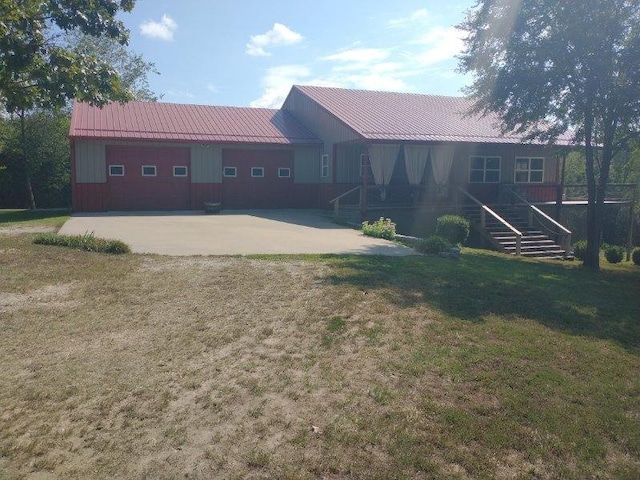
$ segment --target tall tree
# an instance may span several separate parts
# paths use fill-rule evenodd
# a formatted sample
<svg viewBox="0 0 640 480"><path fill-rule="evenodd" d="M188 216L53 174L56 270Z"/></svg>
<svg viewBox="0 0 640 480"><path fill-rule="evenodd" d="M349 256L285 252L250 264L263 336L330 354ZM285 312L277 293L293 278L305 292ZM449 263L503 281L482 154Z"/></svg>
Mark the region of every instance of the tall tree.
<svg viewBox="0 0 640 480"><path fill-rule="evenodd" d="M114 39L107 37L99 37L83 34L77 31L72 31L66 37L66 42L73 51L83 56L101 59L113 68L117 73L123 88L129 93L132 99L146 101L159 101L158 95L151 90L149 83L149 74L159 74L154 63L146 61L143 56L132 51Z"/></svg>
<svg viewBox="0 0 640 480"><path fill-rule="evenodd" d="M81 0L0 0L0 101L7 112L16 114L22 119L23 133L25 113L35 108L60 108L73 98L99 105L112 101L125 101L131 98L116 71L103 59L74 50L65 45L63 33L75 30L87 35L110 38L123 45L127 43L128 32L121 21L115 18L120 11L129 12L134 6L136 0L93 0L89 2ZM31 192L30 169L26 146L23 142L22 159L28 187ZM32 208L36 207L34 196L30 194Z"/></svg>
<svg viewBox="0 0 640 480"><path fill-rule="evenodd" d="M466 32L465 49L460 58L460 71L474 74L473 84L468 89L478 112L496 111L503 118L505 131L519 132L526 139L537 139L553 142L561 135L569 135L584 149L586 178L588 186L587 237L588 245L584 265L599 270L599 251L606 189L612 158L640 130L640 0L582 0L578 2L551 0L478 0L459 28Z"/></svg>

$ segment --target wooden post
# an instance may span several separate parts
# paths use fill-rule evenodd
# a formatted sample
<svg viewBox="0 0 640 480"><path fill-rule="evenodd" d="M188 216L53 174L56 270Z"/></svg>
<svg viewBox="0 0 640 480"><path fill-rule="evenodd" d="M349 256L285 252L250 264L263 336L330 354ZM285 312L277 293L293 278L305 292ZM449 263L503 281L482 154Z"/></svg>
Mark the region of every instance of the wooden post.
<svg viewBox="0 0 640 480"><path fill-rule="evenodd" d="M565 183L566 171L566 163L567 153L564 149L562 153L561 164L561 175L560 184L557 188L556 197L555 220L559 223L561 223L561 212L563 201L564 187Z"/></svg>
<svg viewBox="0 0 640 480"><path fill-rule="evenodd" d="M631 255L633 238L634 216L635 205L637 200L638 183L634 187L630 205L629 208L629 222L628 233L627 250L626 261L631 261Z"/></svg>
<svg viewBox="0 0 640 480"><path fill-rule="evenodd" d="M368 185L369 159L368 150L366 147L361 157L362 158L361 167L362 184L361 195L360 210L361 222L367 221L368 211Z"/></svg>

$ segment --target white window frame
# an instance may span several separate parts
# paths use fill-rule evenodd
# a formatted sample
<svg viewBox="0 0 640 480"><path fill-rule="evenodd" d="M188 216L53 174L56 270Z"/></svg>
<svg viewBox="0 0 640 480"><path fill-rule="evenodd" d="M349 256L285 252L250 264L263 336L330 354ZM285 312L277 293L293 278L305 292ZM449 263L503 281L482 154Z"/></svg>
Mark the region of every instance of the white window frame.
<svg viewBox="0 0 640 480"><path fill-rule="evenodd" d="M471 155L469 158L469 172L468 179L470 184L495 184L500 183L501 176L502 160L501 156L491 155ZM487 159L498 159L498 169L487 169ZM477 159L479 158L483 159L483 169L472 168L473 159ZM482 171L482 181L472 181L472 172L479 172ZM497 172L497 181L487 181L487 172Z"/></svg>
<svg viewBox="0 0 640 480"><path fill-rule="evenodd" d="M233 166L227 166L223 167L223 177L229 178L233 178L237 177L237 167ZM227 173L227 170L230 170L233 169L233 174Z"/></svg>
<svg viewBox="0 0 640 480"><path fill-rule="evenodd" d="M141 169L141 173L143 177L156 177L157 175L157 166L155 165L142 165ZM153 174L151 174L145 173L145 168L153 168Z"/></svg>
<svg viewBox="0 0 640 480"><path fill-rule="evenodd" d="M264 167L251 167L251 177L254 178L264 178L265 176L265 171ZM260 170L261 172L262 173L258 175L253 173L255 173L254 170Z"/></svg>
<svg viewBox="0 0 640 480"><path fill-rule="evenodd" d="M289 167L278 167L278 177L281 178L290 178L291 176L291 168ZM286 176L285 174L281 174L285 171L286 171Z"/></svg>
<svg viewBox="0 0 640 480"><path fill-rule="evenodd" d="M124 165L116 164L112 165L109 165L109 176L114 176L112 177L121 176L125 176L125 169ZM112 170L113 167L121 168L122 169L122 173L113 173Z"/></svg>
<svg viewBox="0 0 640 480"><path fill-rule="evenodd" d="M328 178L329 174L329 155L327 154L323 154L321 158L320 174L321 178Z"/></svg>
<svg viewBox="0 0 640 480"><path fill-rule="evenodd" d="M545 161L545 157L516 157L514 165L514 183L518 183L523 184L531 183L540 184L544 182ZM532 160L542 160L542 169L532 169L531 166ZM518 165L519 161L527 161L527 169L518 169ZM524 180L518 180L518 173L526 173L528 179ZM540 180L531 180L532 173L540 173Z"/></svg>
<svg viewBox="0 0 640 480"><path fill-rule="evenodd" d="M173 176L176 177L188 177L188 166L178 165L177 166L173 166ZM176 173L176 169L184 169L185 174L178 174Z"/></svg>

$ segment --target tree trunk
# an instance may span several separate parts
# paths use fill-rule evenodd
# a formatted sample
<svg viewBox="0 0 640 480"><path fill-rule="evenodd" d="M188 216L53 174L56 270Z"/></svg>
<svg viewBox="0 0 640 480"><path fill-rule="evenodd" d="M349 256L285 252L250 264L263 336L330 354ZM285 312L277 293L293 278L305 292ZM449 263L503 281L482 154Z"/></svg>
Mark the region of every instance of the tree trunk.
<svg viewBox="0 0 640 480"><path fill-rule="evenodd" d="M594 119L591 111L588 108L585 117L585 163L587 186L587 245L583 265L594 270L599 270L600 247L602 226L602 215L597 196L595 169L595 152L593 146L593 135Z"/></svg>
<svg viewBox="0 0 640 480"><path fill-rule="evenodd" d="M36 210L36 205L31 181L30 172L30 166L27 153L26 136L25 117L25 113L23 109L19 114L20 118L21 138L21 150L23 166L25 177L26 186L30 210Z"/></svg>

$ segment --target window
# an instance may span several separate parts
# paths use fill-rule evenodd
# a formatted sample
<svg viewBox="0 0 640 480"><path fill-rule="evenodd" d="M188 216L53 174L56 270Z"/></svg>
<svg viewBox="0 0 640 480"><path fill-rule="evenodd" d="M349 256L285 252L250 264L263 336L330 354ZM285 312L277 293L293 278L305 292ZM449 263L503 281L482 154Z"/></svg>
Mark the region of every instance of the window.
<svg viewBox="0 0 640 480"><path fill-rule="evenodd" d="M366 169L366 173L370 178L372 175L372 171L368 156L364 155L366 154L361 154L360 157L360 175L361 177L365 175L365 167Z"/></svg>
<svg viewBox="0 0 640 480"><path fill-rule="evenodd" d="M278 177L283 178L290 178L291 176L291 169L289 168L280 167L279 169L278 167Z"/></svg>
<svg viewBox="0 0 640 480"><path fill-rule="evenodd" d="M223 170L223 176L226 177L236 177L237 175L237 171L236 167L224 167Z"/></svg>
<svg viewBox="0 0 640 480"><path fill-rule="evenodd" d="M109 165L109 176L124 176L124 166L122 165Z"/></svg>
<svg viewBox="0 0 640 480"><path fill-rule="evenodd" d="M264 168L262 167L252 167L251 170L251 177L257 178L261 178L264 177Z"/></svg>
<svg viewBox="0 0 640 480"><path fill-rule="evenodd" d="M327 154L323 154L321 158L321 170L320 175L321 173L321 178L327 178L329 175L329 157Z"/></svg>
<svg viewBox="0 0 640 480"><path fill-rule="evenodd" d="M498 183L500 180L500 157L470 156L469 183Z"/></svg>
<svg viewBox="0 0 640 480"><path fill-rule="evenodd" d="M516 157L515 162L515 183L543 183L544 162L543 158Z"/></svg>
<svg viewBox="0 0 640 480"><path fill-rule="evenodd" d="M188 175L188 168L185 166L174 166L173 169L173 176L176 177L187 177Z"/></svg>
<svg viewBox="0 0 640 480"><path fill-rule="evenodd" d="M154 165L143 165L142 168L142 176L156 176L156 166Z"/></svg>

